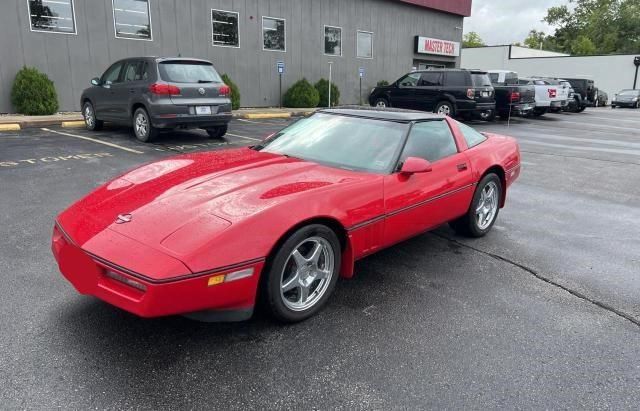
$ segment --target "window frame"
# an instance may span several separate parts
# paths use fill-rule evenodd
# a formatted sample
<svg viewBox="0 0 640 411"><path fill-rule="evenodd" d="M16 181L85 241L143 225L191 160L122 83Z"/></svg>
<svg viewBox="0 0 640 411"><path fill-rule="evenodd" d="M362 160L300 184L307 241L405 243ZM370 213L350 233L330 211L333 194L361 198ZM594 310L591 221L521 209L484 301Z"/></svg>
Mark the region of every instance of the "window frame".
<svg viewBox="0 0 640 411"><path fill-rule="evenodd" d="M234 48L238 49L241 47L240 24L239 12L228 10L217 9L211 8L210 20L212 31L212 46L217 47ZM215 11L222 12L226 13L235 14L237 19L237 29L238 45L236 46L217 44L215 44L213 28L213 12ZM285 48L286 46L286 33L285 34ZM264 45L264 38L263 40L263 47ZM286 25L284 30L286 31Z"/></svg>
<svg viewBox="0 0 640 411"><path fill-rule="evenodd" d="M31 18L32 18L31 13L31 0L27 0L27 7L29 27L31 32L38 33L60 34L67 35L78 35L77 28L76 11L75 4L75 0L70 0L70 3L72 11L73 26L74 30L73 32L69 32L46 30L34 29Z"/></svg>
<svg viewBox="0 0 640 411"><path fill-rule="evenodd" d="M343 28L338 26L324 25L323 26L323 31L322 44L323 54L327 56L336 57L343 57ZM340 29L340 54L332 54L326 53L325 45L326 39L326 29L329 28Z"/></svg>
<svg viewBox="0 0 640 411"><path fill-rule="evenodd" d="M373 60L375 55L374 50L374 32L363 30L357 29L356 32L356 36L355 40L356 44L356 58L361 59L369 60ZM358 34L360 33L369 34L371 37L371 57L365 57L359 56L358 41Z"/></svg>
<svg viewBox="0 0 640 411"><path fill-rule="evenodd" d="M276 17L270 16L261 16L261 41L263 46L261 51L279 52L286 53L287 49L287 33L286 28L287 26L285 18ZM264 39L264 19L280 20L284 22L284 50L273 49L269 49L265 48Z"/></svg>
<svg viewBox="0 0 640 411"><path fill-rule="evenodd" d="M150 34L149 38L143 38L123 37L118 35L115 14L116 13L115 6L115 0L111 0L112 6L112 16L113 20L114 34L116 39L128 40L141 41L148 41L153 42L152 14L151 16L151 0L146 0L147 4L147 12L149 20L149 30Z"/></svg>

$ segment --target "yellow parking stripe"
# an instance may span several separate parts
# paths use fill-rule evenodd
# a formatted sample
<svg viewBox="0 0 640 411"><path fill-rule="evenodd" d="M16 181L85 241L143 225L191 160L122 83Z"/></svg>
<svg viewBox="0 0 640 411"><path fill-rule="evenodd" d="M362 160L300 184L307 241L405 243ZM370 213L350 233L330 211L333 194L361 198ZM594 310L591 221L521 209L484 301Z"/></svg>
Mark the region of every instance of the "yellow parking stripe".
<svg viewBox="0 0 640 411"><path fill-rule="evenodd" d="M125 147L115 144L95 139L83 136L62 132L52 130L45 128L40 129L47 132L48 132L66 136L85 140L115 148L134 153L139 154L145 154L143 152Z"/></svg>
<svg viewBox="0 0 640 411"><path fill-rule="evenodd" d="M80 120L81 121L65 121L61 123L61 126L64 128L70 128L83 127L85 126L85 122Z"/></svg>
<svg viewBox="0 0 640 411"><path fill-rule="evenodd" d="M251 119L262 119L283 118L291 118L291 113L248 113L244 115L244 118Z"/></svg>
<svg viewBox="0 0 640 411"><path fill-rule="evenodd" d="M19 124L15 123L10 123L6 124L0 124L0 131L17 131L21 130L21 128Z"/></svg>

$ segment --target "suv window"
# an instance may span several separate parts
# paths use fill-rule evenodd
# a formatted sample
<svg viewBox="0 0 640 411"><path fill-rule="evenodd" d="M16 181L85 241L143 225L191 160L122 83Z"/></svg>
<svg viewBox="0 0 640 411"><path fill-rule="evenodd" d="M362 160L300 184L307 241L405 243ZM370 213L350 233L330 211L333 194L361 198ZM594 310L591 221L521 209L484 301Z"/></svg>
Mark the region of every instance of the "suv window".
<svg viewBox="0 0 640 411"><path fill-rule="evenodd" d="M123 80L126 82L139 81L143 79L143 74L145 63L142 61L128 61L125 66Z"/></svg>
<svg viewBox="0 0 640 411"><path fill-rule="evenodd" d="M458 152L453 135L446 121L426 121L414 125L411 131L401 157L401 161L405 161L409 157L417 157L425 159L431 162L435 162L439 160L457 153Z"/></svg>
<svg viewBox="0 0 640 411"><path fill-rule="evenodd" d="M466 141L468 148L472 148L488 139L483 135L474 129L462 123L458 122L457 124Z"/></svg>
<svg viewBox="0 0 640 411"><path fill-rule="evenodd" d="M169 61L167 62L163 62L158 65L161 78L166 81L176 83L207 83L212 82L221 83L222 81L219 75L210 63L195 61Z"/></svg>
<svg viewBox="0 0 640 411"><path fill-rule="evenodd" d="M487 73L471 73L471 77L472 83L474 87L488 87L492 85L489 77Z"/></svg>
<svg viewBox="0 0 640 411"><path fill-rule="evenodd" d="M420 73L411 73L401 78L398 82L399 86L404 87L415 87L420 79L421 75Z"/></svg>
<svg viewBox="0 0 640 411"><path fill-rule="evenodd" d="M123 62L117 62L107 69L107 70L103 75L101 79L102 83L106 84L107 83L112 84L118 82L123 64Z"/></svg>
<svg viewBox="0 0 640 411"><path fill-rule="evenodd" d="M449 87L463 87L467 86L467 79L466 72L458 72L452 71L454 72L446 72L446 85Z"/></svg>
<svg viewBox="0 0 640 411"><path fill-rule="evenodd" d="M442 81L442 73L434 71L435 72L426 72L422 73L421 80L419 85L426 87L437 86L441 86L443 82Z"/></svg>

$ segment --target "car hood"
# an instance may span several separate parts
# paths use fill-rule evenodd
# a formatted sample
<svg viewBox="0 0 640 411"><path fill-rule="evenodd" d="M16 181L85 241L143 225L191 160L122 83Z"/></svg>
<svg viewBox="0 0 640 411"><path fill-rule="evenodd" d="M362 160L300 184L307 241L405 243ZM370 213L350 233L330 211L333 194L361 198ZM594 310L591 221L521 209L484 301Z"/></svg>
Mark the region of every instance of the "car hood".
<svg viewBox="0 0 640 411"><path fill-rule="evenodd" d="M188 236L179 236L184 241L171 243L170 235L189 225L189 232L206 230L208 237L227 229L238 221L255 215L266 209L320 190L330 190L353 183L376 178L373 174L361 173L325 166L315 163L245 148L178 156L144 165L121 176L106 184L72 206L60 215L59 222L80 246L104 230L110 230L149 246L167 248L178 254L189 249Z"/></svg>

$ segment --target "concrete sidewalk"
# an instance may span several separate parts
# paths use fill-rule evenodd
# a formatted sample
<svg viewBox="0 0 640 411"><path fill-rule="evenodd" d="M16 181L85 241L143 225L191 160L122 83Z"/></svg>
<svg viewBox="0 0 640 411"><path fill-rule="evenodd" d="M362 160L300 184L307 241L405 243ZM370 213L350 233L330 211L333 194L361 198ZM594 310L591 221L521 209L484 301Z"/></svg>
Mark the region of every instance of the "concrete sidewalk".
<svg viewBox="0 0 640 411"><path fill-rule="evenodd" d="M63 113L47 116L2 115L0 115L0 131L19 130L25 128L31 128L55 126L70 127L79 127L84 126L83 118L79 111L71 113ZM298 109L278 108L242 108L233 112L233 118L240 119L258 119L285 118L305 116L315 112L316 108L302 108Z"/></svg>

